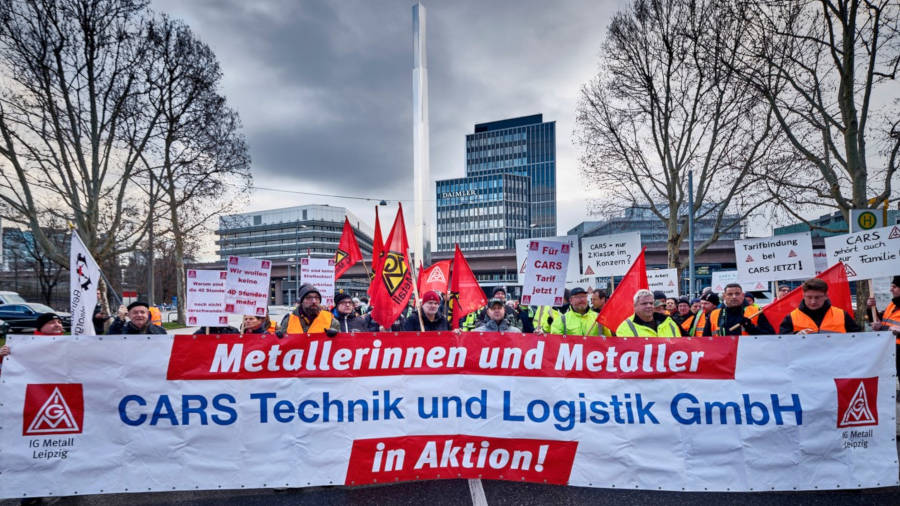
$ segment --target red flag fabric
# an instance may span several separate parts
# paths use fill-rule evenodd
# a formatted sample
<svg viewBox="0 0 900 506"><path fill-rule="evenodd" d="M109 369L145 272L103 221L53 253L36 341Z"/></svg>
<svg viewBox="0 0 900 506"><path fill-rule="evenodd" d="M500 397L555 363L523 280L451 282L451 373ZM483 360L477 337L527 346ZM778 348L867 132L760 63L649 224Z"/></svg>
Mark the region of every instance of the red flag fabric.
<svg viewBox="0 0 900 506"><path fill-rule="evenodd" d="M378 210L378 206L375 206L376 215L374 232L373 237L373 244L371 268L370 279L370 285L367 291L370 297L373 295L372 289L374 285L374 280L375 274L379 267L381 257L383 250L383 243Z"/></svg>
<svg viewBox="0 0 900 506"><path fill-rule="evenodd" d="M420 296L428 291L433 290L443 293L447 293L449 284L451 260L446 260L437 262L426 268L420 269L418 277L418 288Z"/></svg>
<svg viewBox="0 0 900 506"><path fill-rule="evenodd" d="M622 322L634 313L634 294L641 289L649 289L649 285L646 272L645 253L645 247L641 252L611 295L597 317L596 321L614 332Z"/></svg>
<svg viewBox="0 0 900 506"><path fill-rule="evenodd" d="M828 285L828 296L831 304L853 315L851 292L844 265L841 261L821 273L816 277L825 281ZM797 287L782 298L778 299L764 308L763 313L768 321L777 332L782 321L789 313L798 307L803 299L802 287Z"/></svg>
<svg viewBox="0 0 900 506"><path fill-rule="evenodd" d="M373 307L372 318L384 328L390 328L399 315L406 306L413 292L412 274L408 261L408 246L402 209L402 204L399 209L392 229L384 246L382 258L375 270L376 274L371 287L372 295L371 303Z"/></svg>
<svg viewBox="0 0 900 506"><path fill-rule="evenodd" d="M459 320L486 304L484 293L461 251L456 243L452 268L449 304L450 302L451 324L453 329L459 328Z"/></svg>
<svg viewBox="0 0 900 506"><path fill-rule="evenodd" d="M334 258L335 268L335 280L339 279L347 270L362 259L362 254L356 240L354 232L346 215L343 230L343 232Z"/></svg>

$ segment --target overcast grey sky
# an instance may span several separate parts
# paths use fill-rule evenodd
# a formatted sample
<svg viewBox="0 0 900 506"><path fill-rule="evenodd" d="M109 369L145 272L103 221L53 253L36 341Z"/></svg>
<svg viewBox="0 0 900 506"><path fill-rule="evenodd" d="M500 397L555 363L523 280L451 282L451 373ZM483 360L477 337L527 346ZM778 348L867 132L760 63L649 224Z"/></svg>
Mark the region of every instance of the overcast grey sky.
<svg viewBox="0 0 900 506"><path fill-rule="evenodd" d="M219 58L224 73L223 92L242 117L250 148L256 186L388 200L412 198L412 4L410 0L329 1L247 0L153 0L153 8L185 21ZM571 142L579 88L596 73L600 48L610 18L625 3L620 0L510 1L432 1L426 1L432 179L464 176L464 139L475 123L538 113L557 124L558 229L562 234L586 217L584 185L578 182L577 150ZM371 202L323 198L256 190L248 211L319 202L345 206L372 225L374 218Z"/></svg>

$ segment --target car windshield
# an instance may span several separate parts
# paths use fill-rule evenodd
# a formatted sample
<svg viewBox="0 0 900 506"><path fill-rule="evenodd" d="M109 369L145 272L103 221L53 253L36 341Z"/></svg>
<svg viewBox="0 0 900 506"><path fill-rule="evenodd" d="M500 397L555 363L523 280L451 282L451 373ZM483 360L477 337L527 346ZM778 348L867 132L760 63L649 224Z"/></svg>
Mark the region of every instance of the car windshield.
<svg viewBox="0 0 900 506"><path fill-rule="evenodd" d="M29 306L35 311L39 313L54 313L55 310L48 306L42 304L36 303L30 303Z"/></svg>

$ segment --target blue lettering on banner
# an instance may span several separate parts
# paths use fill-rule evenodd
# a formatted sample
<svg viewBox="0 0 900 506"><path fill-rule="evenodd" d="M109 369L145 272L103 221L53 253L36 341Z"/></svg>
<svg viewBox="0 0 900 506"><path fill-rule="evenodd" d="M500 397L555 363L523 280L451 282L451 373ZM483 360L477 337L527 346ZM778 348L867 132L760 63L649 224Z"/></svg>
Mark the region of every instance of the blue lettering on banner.
<svg viewBox="0 0 900 506"><path fill-rule="evenodd" d="M575 399L526 399L517 403L512 391L503 389L499 415L504 423L548 423L561 432L571 431L579 424L660 425L659 419L653 410L657 402L647 400L641 392L622 392L610 395L602 400L590 398L580 391ZM249 394L259 411L258 423L348 423L406 419L400 404L404 398L386 389L373 391L370 398L341 399L326 390L313 397L297 401L280 398L278 392L258 392ZM684 425L768 425L803 424L803 410L799 394L791 393L787 402L775 394L743 394L736 400L702 400L692 393L680 391L669 402L670 413L675 422ZM195 394L170 395L162 394L152 399L134 394L123 396L118 405L120 421L129 426L230 425L237 421L236 399L231 395L222 393L211 397ZM423 396L417 398L415 415L424 420L453 418L488 419L490 391L482 388L477 395L468 396L450 395Z"/></svg>
<svg viewBox="0 0 900 506"><path fill-rule="evenodd" d="M159 396L155 403L151 416L139 408L148 406L147 400L140 396L132 394L124 396L118 404L118 408L120 420L127 425L134 426L140 426L150 420L149 425L153 426L160 425L190 425L192 420L200 425L208 425L210 419L215 425L229 425L237 421L237 412L232 406L236 403L236 399L231 395L222 393L213 397L211 403L202 395L185 395L181 397L180 409L176 411L169 396L164 394ZM178 413L182 416L179 422ZM129 407L132 412L129 416Z"/></svg>
<svg viewBox="0 0 900 506"><path fill-rule="evenodd" d="M770 414L776 425L785 425L783 414L792 412L795 425L802 425L802 417L803 413L799 395L795 393L791 394L791 404L782 405L777 394L770 394L770 407L759 401L751 401L750 395L742 394L742 405L736 402L708 401L701 403L697 397L689 393L681 392L674 397L670 405L671 414L677 422L685 425L700 424L716 424L725 425L730 424L765 425L769 423Z"/></svg>

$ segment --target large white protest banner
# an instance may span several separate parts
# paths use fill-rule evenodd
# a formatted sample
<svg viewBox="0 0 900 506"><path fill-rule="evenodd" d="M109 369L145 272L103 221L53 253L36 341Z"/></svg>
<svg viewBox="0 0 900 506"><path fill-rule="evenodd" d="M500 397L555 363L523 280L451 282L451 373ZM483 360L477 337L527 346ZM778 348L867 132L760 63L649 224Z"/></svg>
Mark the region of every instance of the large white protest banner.
<svg viewBox="0 0 900 506"><path fill-rule="evenodd" d="M892 226L855 233L830 237L825 237L825 246L828 256L828 262L831 266L839 261L844 263L848 281L865 280L885 276L900 272L900 226Z"/></svg>
<svg viewBox="0 0 900 506"><path fill-rule="evenodd" d="M530 239L521 303L525 305L545 306L561 306L564 301L564 294L567 268L570 260L570 248L568 243L549 241L541 239Z"/></svg>
<svg viewBox="0 0 900 506"><path fill-rule="evenodd" d="M586 237L582 239L581 250L583 275L589 275L606 277L624 275L641 250L640 232L635 232L593 237Z"/></svg>
<svg viewBox="0 0 900 506"><path fill-rule="evenodd" d="M330 306L334 304L335 288L335 263L333 258L303 258L301 261L301 281L305 284L311 284L317 288L321 296L323 305Z"/></svg>
<svg viewBox="0 0 900 506"><path fill-rule="evenodd" d="M894 417L894 342L890 332L820 335L815 339L795 335L668 339L581 339L524 334L428 332L367 334L333 338L312 335L272 336L59 336L53 339L12 335L9 345L16 351L5 359L0 400L0 497L16 497L159 491L353 485L440 478L483 478L623 489L726 491L856 489L899 485Z"/></svg>
<svg viewBox="0 0 900 506"><path fill-rule="evenodd" d="M186 290L185 309L188 326L224 326L228 324L228 319L225 309L225 284L227 275L226 271L189 269L186 273Z"/></svg>
<svg viewBox="0 0 900 506"><path fill-rule="evenodd" d="M557 242L564 242L569 245L571 262L569 262L566 274L566 280L571 281L581 279L582 277L577 259L579 258L579 251L578 236L572 235L567 236L541 237L542 240ZM518 269L518 273L517 280L519 284L524 284L525 270L528 250L531 239L516 239L516 258Z"/></svg>
<svg viewBox="0 0 900 506"><path fill-rule="evenodd" d="M650 291L661 291L665 293L667 297L679 297L679 284L677 268L649 270L646 272Z"/></svg>
<svg viewBox="0 0 900 506"><path fill-rule="evenodd" d="M815 264L813 256L811 235L808 231L802 233L782 235L771 237L740 240L734 241L738 278L738 282L763 282L784 280L807 279L815 276Z"/></svg>
<svg viewBox="0 0 900 506"><path fill-rule="evenodd" d="M271 261L247 257L230 256L228 261L227 268L225 299L225 311L232 314L253 315L263 316L267 314L267 310L269 298L269 284L271 269Z"/></svg>
<svg viewBox="0 0 900 506"><path fill-rule="evenodd" d="M97 291L101 272L97 264L77 233L73 230L70 243L70 296L71 330L72 334L95 335L93 324L93 311L97 303Z"/></svg>

